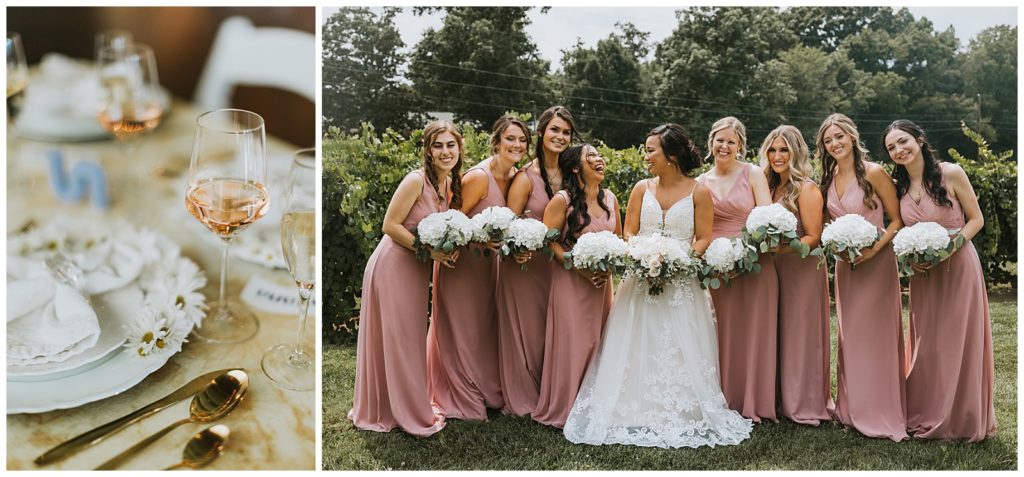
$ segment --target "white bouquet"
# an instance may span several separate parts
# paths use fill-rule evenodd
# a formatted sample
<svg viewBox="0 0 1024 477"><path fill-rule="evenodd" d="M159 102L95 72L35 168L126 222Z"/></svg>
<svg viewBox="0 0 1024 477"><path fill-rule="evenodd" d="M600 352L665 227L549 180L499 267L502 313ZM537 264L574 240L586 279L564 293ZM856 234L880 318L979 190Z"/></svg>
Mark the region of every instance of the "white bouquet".
<svg viewBox="0 0 1024 477"><path fill-rule="evenodd" d="M778 247L782 243L787 243L804 258L809 252L809 247L801 242L796 232L797 218L793 213L780 204L776 203L766 206L759 206L754 208L748 216L742 233L746 242L752 245L762 253L766 253L771 249Z"/></svg>
<svg viewBox="0 0 1024 477"><path fill-rule="evenodd" d="M628 250L626 242L612 232L608 231L586 233L580 236L572 250L565 253L563 261L566 269L574 268L588 270L594 272L610 272L622 267Z"/></svg>
<svg viewBox="0 0 1024 477"><path fill-rule="evenodd" d="M473 235L473 241L483 243L502 240L507 232L510 225L516 219L516 215L510 208L499 206L493 206L485 209L473 217L471 220L475 228Z"/></svg>
<svg viewBox="0 0 1024 477"><path fill-rule="evenodd" d="M746 243L742 237L732 238L720 237L713 240L704 253L703 264L700 268L701 287L716 289L720 287L723 281L728 285L734 272L738 274L749 272L759 273L761 268L758 262L758 254L754 246Z"/></svg>
<svg viewBox="0 0 1024 477"><path fill-rule="evenodd" d="M548 244L559 236L559 231L555 229L549 229L543 222L529 218L516 218L510 223L502 241L500 253L503 258L527 252L532 252L544 249L550 254ZM527 263L522 263L520 268L527 271Z"/></svg>
<svg viewBox="0 0 1024 477"><path fill-rule="evenodd" d="M821 246L810 254L820 256L819 267L828 255L838 261L846 258L851 262L861 255L863 249L873 246L881 237L881 233L878 229L859 214L845 214L825 226L821 236Z"/></svg>
<svg viewBox="0 0 1024 477"><path fill-rule="evenodd" d="M913 263L935 265L951 256L956 249L963 245L965 239L954 230L948 230L936 222L920 222L912 226L901 229L893 239L893 246L897 259L900 275L905 276L910 276L914 274ZM950 239L950 234L956 234L956 239Z"/></svg>
<svg viewBox="0 0 1024 477"><path fill-rule="evenodd" d="M644 279L648 286L648 295L655 296L661 294L666 283L675 283L679 285L684 277L696 276L697 270L696 262L691 258L689 248L682 241L657 234L632 236L628 242L628 251L625 258L626 276L634 276Z"/></svg>
<svg viewBox="0 0 1024 477"><path fill-rule="evenodd" d="M412 232L416 237L416 242L414 246L417 250L417 256L424 260L429 259L429 251L423 247L427 247L446 252L452 252L457 248L466 246L473 239L475 228L473 222L460 211L455 209L446 211L433 213L423 218Z"/></svg>

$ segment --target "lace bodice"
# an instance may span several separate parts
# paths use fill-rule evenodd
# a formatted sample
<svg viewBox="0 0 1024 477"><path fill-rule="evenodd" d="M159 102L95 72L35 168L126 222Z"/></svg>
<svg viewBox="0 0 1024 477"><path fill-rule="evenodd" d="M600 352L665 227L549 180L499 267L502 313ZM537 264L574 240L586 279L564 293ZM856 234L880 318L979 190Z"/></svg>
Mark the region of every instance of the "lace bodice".
<svg viewBox="0 0 1024 477"><path fill-rule="evenodd" d="M671 205L668 210L663 212L660 203L656 200L650 181L642 199L640 221L640 235L646 235L660 232L663 236L680 239L688 248L692 242L694 234L694 210L692 193Z"/></svg>

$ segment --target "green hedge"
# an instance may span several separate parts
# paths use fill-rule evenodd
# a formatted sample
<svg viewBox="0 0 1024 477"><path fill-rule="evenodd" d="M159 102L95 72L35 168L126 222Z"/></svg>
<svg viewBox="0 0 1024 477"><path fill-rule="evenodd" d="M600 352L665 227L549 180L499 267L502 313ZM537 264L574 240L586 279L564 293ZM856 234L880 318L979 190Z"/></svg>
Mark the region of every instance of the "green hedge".
<svg viewBox="0 0 1024 477"><path fill-rule="evenodd" d="M324 341L334 343L350 341L355 338L364 266L380 240L383 216L393 193L404 176L421 165L420 131L407 138L389 129L379 133L365 123L359 134L344 134L337 128L329 128L323 142L323 211ZM965 134L978 144L977 158L966 158L952 149L949 154L965 168L977 192L986 220L985 230L974 239L990 285L1015 281L1016 274L1016 163L1011 161L1012 151L994 155L980 136L965 128ZM617 150L601 145L598 149L607 162L605 184L618 197L623 217L632 185L648 175L639 148ZM477 130L468 124L462 124L466 147L466 169L489 155L488 132ZM696 173L704 172L710 165L703 165Z"/></svg>

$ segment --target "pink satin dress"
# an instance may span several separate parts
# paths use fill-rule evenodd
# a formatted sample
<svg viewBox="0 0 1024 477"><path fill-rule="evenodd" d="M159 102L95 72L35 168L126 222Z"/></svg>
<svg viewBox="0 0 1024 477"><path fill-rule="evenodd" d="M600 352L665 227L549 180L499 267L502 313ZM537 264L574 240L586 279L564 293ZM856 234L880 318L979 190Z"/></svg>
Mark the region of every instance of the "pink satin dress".
<svg viewBox="0 0 1024 477"><path fill-rule="evenodd" d="M987 294L980 261L973 243L967 241L964 246L948 259L931 268L927 277L919 272L910 277L910 331L908 347L907 406L908 429L916 438L979 441L996 433L996 423L993 401L993 350ZM951 197L952 207L941 207L926 194L918 204L907 194L900 199L901 213L907 226L922 222L935 222L949 229L960 229L966 224L959 201Z"/></svg>
<svg viewBox="0 0 1024 477"><path fill-rule="evenodd" d="M432 398L446 418L473 420L487 420L487 408L500 409L504 404L500 383L498 363L498 324L495 297L495 289L498 272L496 255L477 257L472 250L463 250L452 269L435 265L431 322L427 335L427 354L428 386ZM489 168L489 159L475 166L487 173L489 186L486 196L479 201L466 216L472 217L490 206L506 206L505 199Z"/></svg>
<svg viewBox="0 0 1024 477"><path fill-rule="evenodd" d="M853 268L846 262L836 263L834 280L838 322L837 389L834 406L830 411L835 419L869 437L887 438L897 442L906 438L906 400L904 342L899 278L895 256L890 244L871 259ZM880 198L874 197L875 209L870 209L863 203L864 193L855 181L849 181L842 199L838 195L834 181L829 189L827 208L832 219L848 214L859 214L882 231L884 210Z"/></svg>
<svg viewBox="0 0 1024 477"><path fill-rule="evenodd" d="M352 407L347 416L358 429L387 432L397 427L412 435L423 437L434 434L445 426L444 418L432 404L427 384L426 347L428 290L432 266L419 260L413 252L394 242L390 236L385 235L367 262L363 277L356 362L356 377ZM448 209L447 199L442 201L423 173L419 172L423 179L422 192L402 224L405 228L412 229L427 215Z"/></svg>
<svg viewBox="0 0 1024 477"><path fill-rule="evenodd" d="M716 290L710 290L717 324L722 391L730 408L756 423L764 419L776 422L776 383L778 340L777 334L779 289L775 263L770 255L762 255L759 261L761 268L760 273L748 273L733 279L730 286L724 285ZM749 214L756 205L747 173L742 172L725 195L720 197L712 190L714 209L713 238L739 236ZM708 186L707 178L702 175L697 179ZM743 167L756 168L751 163Z"/></svg>
<svg viewBox="0 0 1024 477"><path fill-rule="evenodd" d="M798 253L781 253L774 256L779 289L778 317L779 353L780 411L782 415L798 423L816 426L822 421L830 421L828 407L831 403L830 386L830 309L827 270L823 267L818 269L816 257L800 258ZM806 234L797 212L797 235L801 237Z"/></svg>
<svg viewBox="0 0 1024 477"><path fill-rule="evenodd" d="M583 380L585 373L598 349L602 332L610 310L612 301L612 280L608 280L602 288L596 288L574 270L567 270L556 263L552 267L552 279L547 314L543 368L538 402L532 416L535 421L559 428L563 428ZM606 204L611 213L607 217L603 209L589 210L591 221L581 232L615 231L616 215L614 195L606 189L605 194ZM568 197L568 192L560 191L562 195Z"/></svg>
<svg viewBox="0 0 1024 477"><path fill-rule="evenodd" d="M537 251L527 263L527 270L522 270L512 257L499 261L499 272L496 296L499 328L499 360L501 383L505 404L504 412L521 416L532 414L538 401L543 363L548 300L551 287L551 259L544 253ZM526 175L531 182L532 188L524 213L526 217L542 221L544 212L549 200L541 177L525 168L516 173Z"/></svg>

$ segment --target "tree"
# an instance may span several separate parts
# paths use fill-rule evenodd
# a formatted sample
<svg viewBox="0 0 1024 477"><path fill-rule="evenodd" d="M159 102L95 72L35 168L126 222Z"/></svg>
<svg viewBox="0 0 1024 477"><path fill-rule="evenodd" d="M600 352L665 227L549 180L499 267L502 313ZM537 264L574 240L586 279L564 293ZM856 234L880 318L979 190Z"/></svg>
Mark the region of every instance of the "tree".
<svg viewBox="0 0 1024 477"><path fill-rule="evenodd" d="M466 120L481 126L488 126L504 112L512 110L537 114L547 107L551 96L545 79L548 74L549 63L541 59L537 48L524 30L530 22L527 13L530 8L498 7L481 8L467 7L445 7L446 16L440 30L429 29L414 49L409 70L409 77L432 111L452 111L458 121Z"/></svg>
<svg viewBox="0 0 1024 477"><path fill-rule="evenodd" d="M594 48L585 48L580 42L562 55L564 105L569 107L580 121L580 128L614 148L626 148L640 143L645 134L654 124L655 119L646 104L648 99L644 93L641 63L648 50L647 43L648 33L642 32L631 24L616 24L616 32L598 42Z"/></svg>
<svg viewBox="0 0 1024 477"><path fill-rule="evenodd" d="M400 9L386 8L378 14L365 7L343 8L328 19L323 26L323 113L325 126L333 126L352 131L358 131L362 121L369 122L382 129L388 127L401 131L408 131L422 125L413 91L409 86L400 82L399 68L405 63L407 57L399 51L405 46L392 20Z"/></svg>
<svg viewBox="0 0 1024 477"><path fill-rule="evenodd" d="M992 137L993 147L1014 147L1017 141L1017 38L1018 30L1016 26L1000 25L983 30L970 42L968 50L963 56L962 67L965 79L965 94L975 101L973 114L964 119L985 136ZM979 116L983 123L977 125Z"/></svg>
<svg viewBox="0 0 1024 477"><path fill-rule="evenodd" d="M776 9L758 7L724 8L692 7L678 12L679 24L672 34L656 47L655 59L661 80L656 91L657 101L699 138L707 132L712 122L727 114L738 117L746 123L751 136L763 135L776 126L778 115L764 114L762 105L751 99L755 91L764 89L764 85L753 86L757 71L767 62L797 44L797 37L785 27Z"/></svg>
<svg viewBox="0 0 1024 477"><path fill-rule="evenodd" d="M789 7L780 14L787 28L794 32L805 46L819 48L826 52L835 51L840 43L847 37L855 34L872 25L878 23L881 28L891 27L891 22L886 22L885 9L874 7L816 7Z"/></svg>

